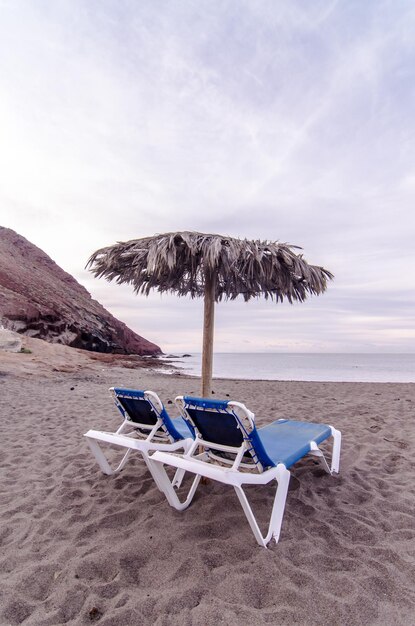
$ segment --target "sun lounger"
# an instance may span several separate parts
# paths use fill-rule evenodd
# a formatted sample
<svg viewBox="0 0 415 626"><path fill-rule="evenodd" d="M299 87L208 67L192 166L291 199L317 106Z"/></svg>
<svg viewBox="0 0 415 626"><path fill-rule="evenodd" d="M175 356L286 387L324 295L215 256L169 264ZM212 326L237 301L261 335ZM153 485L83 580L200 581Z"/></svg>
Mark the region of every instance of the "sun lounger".
<svg viewBox="0 0 415 626"><path fill-rule="evenodd" d="M115 432L106 432L91 429L84 435L87 439L89 446L103 473L110 475L121 471L124 467L133 451L139 452L142 456L158 487L162 490L158 482L158 474L154 475L151 463L149 461L149 454L157 450L169 451L188 450L193 440L192 427L188 427L182 417L171 419L157 394L151 391L144 391L116 388L111 388L110 392L123 418L123 422ZM127 450L119 463L113 470L102 448L102 444L110 444ZM171 483L173 487L179 487L184 473L179 469Z"/></svg>
<svg viewBox="0 0 415 626"><path fill-rule="evenodd" d="M306 455L312 455L320 461L327 472L331 474L339 471L341 433L329 425L281 419L261 428L255 428L254 414L241 403L179 396L176 401L184 419L195 432L195 439L183 454L169 453L158 451L151 455L151 463L170 504L178 510L186 508L190 503L202 476L233 486L258 544L265 547L272 538L278 543L290 477L289 468ZM267 535L262 534L243 488L244 484L259 485L266 484L274 480L278 481ZM190 492L185 501L181 502L169 483L164 464L196 475ZM329 438L333 439L332 457L330 467L318 446Z"/></svg>

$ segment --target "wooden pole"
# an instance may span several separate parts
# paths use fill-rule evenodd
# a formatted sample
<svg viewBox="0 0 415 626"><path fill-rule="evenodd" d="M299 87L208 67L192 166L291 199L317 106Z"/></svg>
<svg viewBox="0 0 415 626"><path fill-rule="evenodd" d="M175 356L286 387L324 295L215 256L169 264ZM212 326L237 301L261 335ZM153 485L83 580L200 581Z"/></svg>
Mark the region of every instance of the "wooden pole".
<svg viewBox="0 0 415 626"><path fill-rule="evenodd" d="M214 308L215 300L216 276L211 273L205 273L204 307L203 347L202 354L202 397L211 397L212 387L213 346L214 328Z"/></svg>

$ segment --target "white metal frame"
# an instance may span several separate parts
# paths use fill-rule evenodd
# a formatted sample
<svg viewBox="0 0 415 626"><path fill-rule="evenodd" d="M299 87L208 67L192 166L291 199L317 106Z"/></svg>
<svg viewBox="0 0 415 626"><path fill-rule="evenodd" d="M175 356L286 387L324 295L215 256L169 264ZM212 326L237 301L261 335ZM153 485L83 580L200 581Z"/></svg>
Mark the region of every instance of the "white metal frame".
<svg viewBox="0 0 415 626"><path fill-rule="evenodd" d="M160 485L158 479L159 474L153 471L154 465L149 462L149 454L158 450L173 452L180 450L187 451L193 442L191 438L185 439L175 442L164 427L163 420L159 416L154 425L142 424L130 420L118 400L113 388L110 391L118 407L125 418L123 422L115 432L100 431L91 429L85 434L89 447L104 474L111 475L118 473L124 468L132 452L135 451L140 453L159 490L164 492L165 487ZM103 449L102 444L108 444L127 449L117 466L112 468ZM157 394L151 391L144 391L144 398L150 402L158 416L163 409L163 405ZM182 470L177 470L172 481L167 477L172 487L177 488L181 485L184 474ZM162 437L157 434L161 427L164 431Z"/></svg>
<svg viewBox="0 0 415 626"><path fill-rule="evenodd" d="M178 510L183 510L190 505L201 478L205 477L234 487L236 493L255 538L260 546L266 547L272 538L278 543L290 479L290 472L283 463L264 471L254 453L252 466L242 462L243 457L248 451L252 454L250 445L244 440L241 446L237 448L205 441L196 433L196 438L184 454L169 453L159 450L152 454L149 458L157 484L162 488L170 505ZM264 485L274 480L277 484L267 533L263 536L242 486L250 484ZM309 454L318 457L328 474L339 473L341 438L341 432L330 426L333 443L332 456L330 468L316 442L311 441ZM181 502L168 477L164 465L175 467L178 471L189 472L196 475L186 499ZM242 429L254 427L254 415L241 403L231 402L227 405L234 412L238 411L238 416L241 420L240 425ZM224 451L235 455L232 465L224 466L214 450ZM183 396L178 396L176 403L187 419L192 419L186 412Z"/></svg>

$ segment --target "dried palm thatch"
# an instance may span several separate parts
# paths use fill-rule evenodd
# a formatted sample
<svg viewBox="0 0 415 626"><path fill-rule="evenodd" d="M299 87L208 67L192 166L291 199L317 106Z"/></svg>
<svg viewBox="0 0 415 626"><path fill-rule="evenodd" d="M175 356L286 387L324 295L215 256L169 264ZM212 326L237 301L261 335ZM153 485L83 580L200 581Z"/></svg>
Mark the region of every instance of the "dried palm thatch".
<svg viewBox="0 0 415 626"><path fill-rule="evenodd" d="M246 301L260 295L280 301L302 301L310 294L318 295L325 291L328 279L333 277L330 272L321 267L309 265L301 255L294 252L297 247L277 242L243 240L214 234L206 234L188 231L163 234L116 244L99 250L92 254L87 265L96 277L105 277L108 281L115 280L118 284L127 283L133 285L135 292L147 295L153 289L162 292L174 292L180 296L190 295L191 297L204 296L204 321L202 367L202 397L211 394L213 351L214 303L225 298L234 299L241 295Z"/></svg>
<svg viewBox="0 0 415 626"><path fill-rule="evenodd" d="M105 277L108 281L115 280L118 284L127 283L133 285L135 292L147 295L153 289L162 292L173 292L180 296L189 295L193 297L203 296L208 276L215 279L214 300L219 301L225 298L236 299L240 294L246 301L259 295L281 301L285 298L290 302L305 300L308 294L318 295L325 291L328 279L333 277L330 272L321 267L309 265L301 255L294 252L298 247L276 242L248 240L194 232L176 232L123 242L96 251L90 258L87 265L96 277Z"/></svg>

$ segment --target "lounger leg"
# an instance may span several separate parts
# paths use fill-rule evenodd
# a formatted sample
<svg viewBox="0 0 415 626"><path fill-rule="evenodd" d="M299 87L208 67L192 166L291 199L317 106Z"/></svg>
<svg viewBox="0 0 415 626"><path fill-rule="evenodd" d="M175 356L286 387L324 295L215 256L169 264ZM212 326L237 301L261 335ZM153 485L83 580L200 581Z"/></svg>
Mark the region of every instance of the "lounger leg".
<svg viewBox="0 0 415 626"><path fill-rule="evenodd" d="M174 477L172 481L172 486L178 489L180 487L186 472L182 469L177 469L175 473Z"/></svg>
<svg viewBox="0 0 415 626"><path fill-rule="evenodd" d="M341 432L330 426L333 439L331 462L331 466L329 466L326 459L324 455L319 448L315 441L310 442L310 455L318 457L326 472L330 474L337 473L339 472L340 457L341 443Z"/></svg>
<svg viewBox="0 0 415 626"><path fill-rule="evenodd" d="M131 449L127 450L117 468L112 469L106 457L97 441L88 437L87 440L90 448L103 473L107 475L112 475L122 470L126 463L132 451ZM165 492L165 484L160 482L160 473L154 470L155 464L150 461L147 454L140 453L143 459L156 484L157 488L163 493ZM177 470L177 471L173 480L173 485L180 486L182 480L185 473L185 470ZM170 483L166 473L167 481Z"/></svg>
<svg viewBox="0 0 415 626"><path fill-rule="evenodd" d="M260 546L266 547L272 537L278 543L282 522L290 477L290 472L282 464L278 466L278 474L276 478L278 484L275 496L267 535L264 537L260 530L250 505L244 492L241 486L234 486L237 495L245 514L252 531L257 541Z"/></svg>
<svg viewBox="0 0 415 626"><path fill-rule="evenodd" d="M341 443L341 432L331 427L333 439L333 447L331 467L331 472L339 472L340 459Z"/></svg>
<svg viewBox="0 0 415 626"><path fill-rule="evenodd" d="M309 455L317 457L320 463L328 474L331 474L332 472L323 453L322 453L317 444L314 441L310 443L310 450Z"/></svg>
<svg viewBox="0 0 415 626"><path fill-rule="evenodd" d="M180 501L173 485L175 479L171 482L163 465L159 462L152 461L148 457L149 468L158 486L164 493L170 505L177 510L181 511L187 508L192 501L201 478L201 475L196 475L186 498L184 502ZM184 473L180 477L180 484L185 472L183 469L179 471ZM178 472L176 472L175 477L176 478Z"/></svg>
<svg viewBox="0 0 415 626"><path fill-rule="evenodd" d="M114 469L112 469L106 457L97 441L88 437L87 436L87 441L91 451L99 465L103 473L107 475L111 475L120 471L125 465L132 450L131 449L127 450L118 466Z"/></svg>
<svg viewBox="0 0 415 626"><path fill-rule="evenodd" d="M152 463L148 455L143 453L141 455L159 491L163 492L164 494L164 487L162 483L160 482L160 478L159 474L155 470L155 464L154 462Z"/></svg>
<svg viewBox="0 0 415 626"><path fill-rule="evenodd" d="M177 468L173 478L171 484L174 488L179 489L182 483L184 477L186 473L186 469ZM184 440L183 443L184 452L188 454L194 446L192 440Z"/></svg>
<svg viewBox="0 0 415 626"><path fill-rule="evenodd" d="M279 468L279 473L276 479L278 483L277 491L275 496L267 538L269 537L268 541L273 537L278 544L285 507L289 484L290 478L290 473L282 464Z"/></svg>

